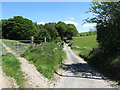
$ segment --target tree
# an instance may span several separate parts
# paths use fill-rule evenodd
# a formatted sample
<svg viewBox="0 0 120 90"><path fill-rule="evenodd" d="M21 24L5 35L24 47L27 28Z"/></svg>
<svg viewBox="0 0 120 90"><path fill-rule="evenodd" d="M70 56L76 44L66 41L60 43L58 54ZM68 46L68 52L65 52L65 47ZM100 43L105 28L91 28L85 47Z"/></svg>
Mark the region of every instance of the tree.
<svg viewBox="0 0 120 90"><path fill-rule="evenodd" d="M48 42L49 41L51 40L51 36L50 35L46 29L44 29L44 25L40 24L42 25L36 25L37 29L37 32L35 36L35 39L40 40L44 40L45 36Z"/></svg>
<svg viewBox="0 0 120 90"><path fill-rule="evenodd" d="M0 20L0 40L2 37L2 22Z"/></svg>
<svg viewBox="0 0 120 90"><path fill-rule="evenodd" d="M55 40L58 36L58 34L57 30L55 26L56 26L56 23L46 23L44 26L44 30L45 28L50 35L51 36L51 40Z"/></svg>
<svg viewBox="0 0 120 90"><path fill-rule="evenodd" d="M21 39L30 39L32 35L33 36L34 36L36 32L36 27L34 23L30 20L22 17L23 16L15 16L15 17L8 19L6 19L2 20L2 32L3 38L10 39L18 40Z"/></svg>
<svg viewBox="0 0 120 90"><path fill-rule="evenodd" d="M64 38L65 36L66 38L66 34L68 27L65 23L60 21L60 23L59 21L56 25L56 28L58 32L60 37L61 37L62 41Z"/></svg>
<svg viewBox="0 0 120 90"><path fill-rule="evenodd" d="M94 2L92 5L92 9L91 7L90 12L94 13L95 17L89 20L87 20L88 22L97 23L96 30L97 28L97 40L99 44L99 45L104 51L108 51L108 50L112 52L116 52L114 53L120 52L120 2Z"/></svg>
<svg viewBox="0 0 120 90"><path fill-rule="evenodd" d="M77 29L76 28L73 24L67 24L68 26L68 30L66 32L66 36L68 39L72 39L72 37L77 35L78 33Z"/></svg>

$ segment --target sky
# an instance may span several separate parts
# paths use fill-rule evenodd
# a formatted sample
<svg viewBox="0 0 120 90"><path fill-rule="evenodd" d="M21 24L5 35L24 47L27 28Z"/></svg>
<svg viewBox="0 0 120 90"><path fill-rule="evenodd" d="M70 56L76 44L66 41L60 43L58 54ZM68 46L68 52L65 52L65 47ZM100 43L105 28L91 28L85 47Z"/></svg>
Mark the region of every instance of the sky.
<svg viewBox="0 0 120 90"><path fill-rule="evenodd" d="M79 32L83 32L90 31L90 29L94 29L92 28L96 25L94 24L87 23L83 24L85 19L88 18L90 18L94 16L90 13L85 13L88 11L89 11L90 6L91 2L2 2L2 19L6 19L11 18L14 16L23 16L25 18L32 20L33 22L37 22L38 24L42 24L50 22L57 22L62 21L66 23L67 24L74 24Z"/></svg>

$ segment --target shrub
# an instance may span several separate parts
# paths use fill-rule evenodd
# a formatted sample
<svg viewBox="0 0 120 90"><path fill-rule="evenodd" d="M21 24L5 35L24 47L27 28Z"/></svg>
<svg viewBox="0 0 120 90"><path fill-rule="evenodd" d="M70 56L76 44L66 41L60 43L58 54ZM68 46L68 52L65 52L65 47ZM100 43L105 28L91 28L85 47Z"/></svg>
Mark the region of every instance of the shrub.
<svg viewBox="0 0 120 90"><path fill-rule="evenodd" d="M56 71L58 67L65 58L65 53L60 46L54 43L43 43L43 44L36 47L25 52L22 56L24 57L34 64L39 72L43 74L44 76L48 78L52 78L53 74L54 76L54 71Z"/></svg>

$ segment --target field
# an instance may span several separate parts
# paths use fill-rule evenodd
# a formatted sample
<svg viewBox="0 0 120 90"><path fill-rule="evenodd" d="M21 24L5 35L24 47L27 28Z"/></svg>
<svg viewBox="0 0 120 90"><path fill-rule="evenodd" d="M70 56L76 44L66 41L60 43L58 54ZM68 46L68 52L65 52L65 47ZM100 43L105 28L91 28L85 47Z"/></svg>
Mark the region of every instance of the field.
<svg viewBox="0 0 120 90"><path fill-rule="evenodd" d="M81 52L77 55L83 55L81 56L87 57L93 48L95 48L99 45L98 44L96 40L96 35L93 35L91 36L78 37L74 37L73 40L73 49L72 47L73 50Z"/></svg>

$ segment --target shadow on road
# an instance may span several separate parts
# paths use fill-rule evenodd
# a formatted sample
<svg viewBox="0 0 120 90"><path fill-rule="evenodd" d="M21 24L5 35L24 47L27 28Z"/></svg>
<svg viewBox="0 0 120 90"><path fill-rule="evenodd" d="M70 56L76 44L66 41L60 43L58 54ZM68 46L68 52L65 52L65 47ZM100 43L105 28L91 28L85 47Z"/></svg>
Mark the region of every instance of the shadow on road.
<svg viewBox="0 0 120 90"><path fill-rule="evenodd" d="M64 75L66 74L62 75L64 74L59 74L58 72L54 72L58 75L64 77L70 77L83 78L96 79L100 80L104 79L105 81L105 79L101 74L97 72L93 69L87 64L85 63L71 64L64 64L62 63L61 67L65 72L70 73L72 74L70 74Z"/></svg>

